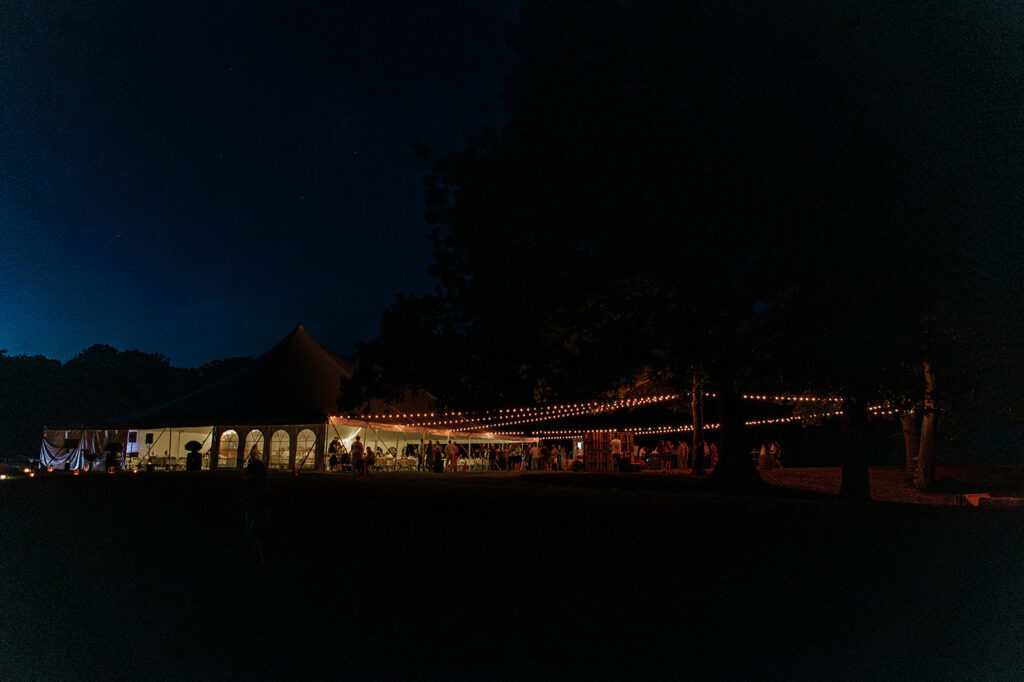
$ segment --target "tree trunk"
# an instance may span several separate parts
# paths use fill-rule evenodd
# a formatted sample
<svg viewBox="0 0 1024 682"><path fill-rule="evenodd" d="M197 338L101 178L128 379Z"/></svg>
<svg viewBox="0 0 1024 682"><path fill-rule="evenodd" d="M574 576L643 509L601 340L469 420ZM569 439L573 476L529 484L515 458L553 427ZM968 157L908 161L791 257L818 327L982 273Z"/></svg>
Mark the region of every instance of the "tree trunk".
<svg viewBox="0 0 1024 682"><path fill-rule="evenodd" d="M718 389L716 400L720 419L718 446L718 463L708 478L718 487L732 490L747 491L754 490L763 486L763 481L743 443L744 414L742 398L731 388Z"/></svg>
<svg viewBox="0 0 1024 682"><path fill-rule="evenodd" d="M936 444L938 415L936 410L935 397L936 378L934 370L929 362L924 362L925 389L924 412L921 429L916 471L914 476L915 486L918 490L927 492L933 489L935 478Z"/></svg>
<svg viewBox="0 0 1024 682"><path fill-rule="evenodd" d="M917 462L919 450L920 436L920 426L918 422L917 417L913 412L904 412L900 418L903 432L905 448L905 460L906 474L909 479L913 479L916 475Z"/></svg>
<svg viewBox="0 0 1024 682"><path fill-rule="evenodd" d="M871 500L868 463L864 433L867 420L867 406L865 402L856 398L844 398L843 403L842 428L843 437L842 460L842 476L839 496L841 500L858 502Z"/></svg>
<svg viewBox="0 0 1024 682"><path fill-rule="evenodd" d="M694 372L692 394L693 442L692 456L693 460L693 474L702 476L706 474L704 466L703 447L703 387Z"/></svg>

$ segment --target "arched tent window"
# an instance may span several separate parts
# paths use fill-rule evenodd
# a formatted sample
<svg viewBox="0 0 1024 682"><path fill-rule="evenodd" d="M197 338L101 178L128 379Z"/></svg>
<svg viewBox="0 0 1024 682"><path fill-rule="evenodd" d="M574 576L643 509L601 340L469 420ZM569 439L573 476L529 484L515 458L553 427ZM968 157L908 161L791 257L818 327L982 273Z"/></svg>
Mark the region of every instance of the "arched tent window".
<svg viewBox="0 0 1024 682"><path fill-rule="evenodd" d="M289 466L290 450L290 436L286 430L278 430L273 433L271 440L269 463L269 468L276 469L287 469Z"/></svg>
<svg viewBox="0 0 1024 682"><path fill-rule="evenodd" d="M245 459L245 464L248 464L250 457L255 454L257 459L266 462L266 452L267 448L264 439L264 435L259 429L254 429L247 434L244 453Z"/></svg>
<svg viewBox="0 0 1024 682"><path fill-rule="evenodd" d="M227 430L221 434L218 452L218 468L222 469L237 468L237 456L239 436L237 432L233 430Z"/></svg>
<svg viewBox="0 0 1024 682"><path fill-rule="evenodd" d="M296 461L295 465L296 469L311 470L315 467L316 447L316 434L311 429L304 429L297 435L296 446Z"/></svg>

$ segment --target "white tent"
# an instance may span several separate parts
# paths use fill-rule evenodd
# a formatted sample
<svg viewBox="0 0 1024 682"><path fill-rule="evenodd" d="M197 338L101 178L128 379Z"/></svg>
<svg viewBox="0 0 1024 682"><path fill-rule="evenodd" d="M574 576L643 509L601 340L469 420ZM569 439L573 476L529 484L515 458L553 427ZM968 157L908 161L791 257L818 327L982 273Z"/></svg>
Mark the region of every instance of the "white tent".
<svg viewBox="0 0 1024 682"><path fill-rule="evenodd" d="M344 379L352 377L354 361L331 353L315 342L300 326L249 366L205 388L158 407L90 429L45 428L40 459L44 466L69 464L70 468L83 467L86 453L101 453L109 442L121 443L128 462L170 469L185 468L188 442L199 442L205 468L241 468L250 454L257 454L270 468L324 471L326 446L336 435L349 447L357 435L369 446L397 459L411 445L452 438L465 447L474 442L521 442L535 439L515 439L467 429L456 431L427 426L422 416L430 411L433 400L428 394L409 394L400 404L373 403L365 412L374 411L374 416L339 416L337 404Z"/></svg>

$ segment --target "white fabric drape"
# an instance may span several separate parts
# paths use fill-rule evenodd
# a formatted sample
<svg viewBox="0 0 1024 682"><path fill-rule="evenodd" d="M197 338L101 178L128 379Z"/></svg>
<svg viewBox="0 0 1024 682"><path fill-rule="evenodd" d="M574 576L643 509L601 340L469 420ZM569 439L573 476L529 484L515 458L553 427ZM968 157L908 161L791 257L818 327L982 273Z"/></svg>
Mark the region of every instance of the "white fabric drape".
<svg viewBox="0 0 1024 682"><path fill-rule="evenodd" d="M62 468L69 462L69 469L82 469L87 462L85 453L95 453L94 463L101 467L104 465L106 447L112 443L120 443L123 453L127 444L128 430L112 430L50 430L44 431L39 458L41 466L47 467L52 465L55 469ZM77 443L67 448L67 441L77 438Z"/></svg>

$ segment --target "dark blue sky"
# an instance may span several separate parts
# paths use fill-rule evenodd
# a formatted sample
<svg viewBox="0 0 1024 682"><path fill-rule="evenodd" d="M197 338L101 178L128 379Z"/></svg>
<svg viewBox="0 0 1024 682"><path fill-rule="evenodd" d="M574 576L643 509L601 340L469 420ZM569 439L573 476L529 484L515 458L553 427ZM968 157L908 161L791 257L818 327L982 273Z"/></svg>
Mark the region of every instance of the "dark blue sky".
<svg viewBox="0 0 1024 682"><path fill-rule="evenodd" d="M301 322L318 341L342 354L375 335L381 312L399 292L423 292L431 286L424 271L432 256L423 214L422 178L426 165L412 154L416 142L443 154L461 147L469 136L502 124L501 79L512 57L503 46L502 24L512 10L512 0L390 1L280 4L211 1L191 3L132 0L120 2L13 2L0 5L0 345L11 354L40 354L64 360L95 343L164 354L177 366L194 366L222 357L260 354Z"/></svg>

